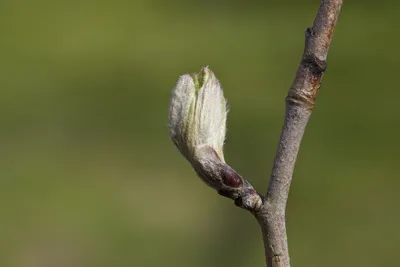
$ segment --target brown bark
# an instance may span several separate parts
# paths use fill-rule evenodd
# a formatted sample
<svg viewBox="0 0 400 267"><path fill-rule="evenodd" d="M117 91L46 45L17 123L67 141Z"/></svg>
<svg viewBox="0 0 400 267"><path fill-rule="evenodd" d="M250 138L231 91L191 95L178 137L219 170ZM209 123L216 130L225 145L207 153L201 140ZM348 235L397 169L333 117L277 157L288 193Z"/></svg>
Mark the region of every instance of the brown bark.
<svg viewBox="0 0 400 267"><path fill-rule="evenodd" d="M296 160L304 132L316 100L322 78L327 66L326 61L335 26L337 22L343 0L322 0L312 27L308 28L305 33L305 46L303 56L295 78L286 98L286 110L284 123L273 167L267 192L262 207L254 213L262 229L267 265L270 267L290 267L286 229L285 212L291 183Z"/></svg>

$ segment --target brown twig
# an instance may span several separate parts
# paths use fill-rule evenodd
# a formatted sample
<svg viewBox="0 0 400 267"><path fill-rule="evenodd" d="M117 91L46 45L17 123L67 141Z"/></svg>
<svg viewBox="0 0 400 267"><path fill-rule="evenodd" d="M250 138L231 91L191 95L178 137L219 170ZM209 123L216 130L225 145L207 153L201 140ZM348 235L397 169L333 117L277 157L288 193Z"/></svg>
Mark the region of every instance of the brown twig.
<svg viewBox="0 0 400 267"><path fill-rule="evenodd" d="M285 215L286 205L288 198L289 190L297 156L306 125L312 112L319 89L322 77L326 69L326 59L332 38L332 34L337 22L343 0L321 0L316 17L312 26L306 30L305 37L305 47L302 59L292 86L289 90L286 100L286 112L282 131L273 167L267 192L262 207L254 213L262 229L267 265L271 267L290 267L290 262L286 232Z"/></svg>
<svg viewBox="0 0 400 267"><path fill-rule="evenodd" d="M223 196L233 199L236 205L253 213L257 219L262 230L267 264L268 267L290 267L286 229L285 214L289 191L296 160L305 128L314 107L322 77L326 69L326 60L334 28L335 28L343 0L322 0L312 27L306 30L305 47L302 59L292 86L289 90L286 100L286 112L282 131L267 192L264 198L257 193L248 181L244 180L238 173L225 162L223 154L223 146L226 129L226 102L219 83L211 70L204 67L200 73L181 76L172 94L169 112L169 124L170 136L181 153L192 165L199 177L208 185L216 190Z"/></svg>

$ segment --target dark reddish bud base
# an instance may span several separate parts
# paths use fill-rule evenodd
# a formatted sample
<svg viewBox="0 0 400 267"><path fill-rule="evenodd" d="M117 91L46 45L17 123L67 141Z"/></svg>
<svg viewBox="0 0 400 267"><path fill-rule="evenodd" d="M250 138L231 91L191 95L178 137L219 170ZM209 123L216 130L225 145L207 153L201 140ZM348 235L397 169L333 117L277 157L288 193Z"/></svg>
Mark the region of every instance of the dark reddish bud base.
<svg viewBox="0 0 400 267"><path fill-rule="evenodd" d="M220 174L224 184L227 186L236 188L242 185L243 185L243 181L240 175L236 173L233 169L228 166L226 166L221 170Z"/></svg>

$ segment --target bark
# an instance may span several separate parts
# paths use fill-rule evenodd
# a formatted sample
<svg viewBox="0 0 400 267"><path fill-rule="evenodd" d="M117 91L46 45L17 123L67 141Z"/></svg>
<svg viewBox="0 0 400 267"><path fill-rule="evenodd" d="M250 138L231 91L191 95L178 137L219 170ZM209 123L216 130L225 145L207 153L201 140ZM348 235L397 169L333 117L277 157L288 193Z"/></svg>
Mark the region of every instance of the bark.
<svg viewBox="0 0 400 267"><path fill-rule="evenodd" d="M326 61L334 29L336 25L343 1L341 0L322 0L312 27L308 28L305 33L305 47L301 62L296 74L295 78L286 98L286 110L284 123L273 167L267 192L263 201L262 207L257 210L253 211L262 229L267 265L270 267L290 267L290 262L286 230L285 213L291 183L296 160L304 132L308 121L313 109L320 86L322 78L327 66Z"/></svg>

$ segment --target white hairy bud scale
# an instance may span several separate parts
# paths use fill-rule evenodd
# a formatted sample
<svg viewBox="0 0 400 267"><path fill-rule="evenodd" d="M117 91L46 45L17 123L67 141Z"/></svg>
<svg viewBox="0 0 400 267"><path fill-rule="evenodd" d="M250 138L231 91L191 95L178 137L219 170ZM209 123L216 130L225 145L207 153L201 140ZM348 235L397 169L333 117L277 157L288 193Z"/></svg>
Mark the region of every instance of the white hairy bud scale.
<svg viewBox="0 0 400 267"><path fill-rule="evenodd" d="M224 162L223 147L226 133L227 103L219 82L212 71L207 67L202 69L201 73L181 76L172 92L169 114L169 127L172 140L184 156L190 161L195 157L201 155L196 155L199 147L210 147L214 149L220 159Z"/></svg>

